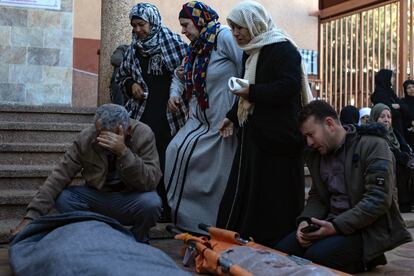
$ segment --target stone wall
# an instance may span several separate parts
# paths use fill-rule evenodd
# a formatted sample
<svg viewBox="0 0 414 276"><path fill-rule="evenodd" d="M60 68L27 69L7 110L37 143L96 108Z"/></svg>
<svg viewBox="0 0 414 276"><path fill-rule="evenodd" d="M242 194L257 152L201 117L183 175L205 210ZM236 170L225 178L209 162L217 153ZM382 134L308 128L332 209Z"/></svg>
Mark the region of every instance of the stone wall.
<svg viewBox="0 0 414 276"><path fill-rule="evenodd" d="M0 103L11 102L32 105L59 104L71 105L72 89L73 15L73 0L62 0L60 11L39 9L0 6Z"/></svg>
<svg viewBox="0 0 414 276"><path fill-rule="evenodd" d="M73 0L73 6L74 8L73 17L73 73L72 106L81 107L96 107L98 100L98 74L99 60L98 49L100 48L101 30L101 0Z"/></svg>

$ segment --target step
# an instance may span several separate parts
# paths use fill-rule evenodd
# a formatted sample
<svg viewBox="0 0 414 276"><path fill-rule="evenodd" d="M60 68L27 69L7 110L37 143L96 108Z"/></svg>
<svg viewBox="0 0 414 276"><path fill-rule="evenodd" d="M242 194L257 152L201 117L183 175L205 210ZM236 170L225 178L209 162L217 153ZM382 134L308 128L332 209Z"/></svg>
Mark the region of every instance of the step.
<svg viewBox="0 0 414 276"><path fill-rule="evenodd" d="M54 132L63 131L78 131L82 130L87 127L93 125L89 123L65 123L43 122L0 122L0 130L9 130L26 131L30 130L35 131L50 131Z"/></svg>
<svg viewBox="0 0 414 276"><path fill-rule="evenodd" d="M24 166L12 165L0 165L0 179L3 178L17 177L20 178L20 177L25 178L30 178L47 177L50 173L54 167L45 165L44 166L38 165L28 165Z"/></svg>
<svg viewBox="0 0 414 276"><path fill-rule="evenodd" d="M2 157L0 160L0 165L53 165L57 163L63 155L64 152L70 147L70 143L51 144L43 143L6 143L0 145L0 153Z"/></svg>
<svg viewBox="0 0 414 276"><path fill-rule="evenodd" d="M11 235L10 234L10 229L13 229L19 224L21 220L19 219L5 219L0 221L0 243L8 243Z"/></svg>
<svg viewBox="0 0 414 276"><path fill-rule="evenodd" d="M0 194L2 190L36 190L43 184L46 179L51 173L53 169L53 166L47 165L0 165ZM71 184L77 185L83 183L83 179L82 179L80 174L78 174Z"/></svg>
<svg viewBox="0 0 414 276"><path fill-rule="evenodd" d="M407 228L414 228L414 212L410 212L412 213L402 213L402 216L407 226Z"/></svg>
<svg viewBox="0 0 414 276"><path fill-rule="evenodd" d="M2 208L6 205L27 205L36 193L38 191L34 190L6 190L2 189L1 191L0 189L0 205Z"/></svg>
<svg viewBox="0 0 414 276"><path fill-rule="evenodd" d="M29 177L24 176L20 177L0 177L0 192L4 189L8 189L25 190L23 189L35 190L39 188L44 182L47 176Z"/></svg>
<svg viewBox="0 0 414 276"><path fill-rule="evenodd" d="M15 104L9 104L5 105L0 105L0 121L23 122L21 121L32 122L48 122L65 123L63 122L72 123L92 123L94 115L96 108L86 108L82 107L80 108L76 107L62 106L30 106Z"/></svg>
<svg viewBox="0 0 414 276"><path fill-rule="evenodd" d="M23 218L26 212L26 208L31 200L35 195L37 191L35 190L0 190L0 220L7 219L19 219Z"/></svg>
<svg viewBox="0 0 414 276"><path fill-rule="evenodd" d="M3 143L71 143L76 137L81 130L91 126L91 124L75 123L36 123L14 122L0 122L0 140Z"/></svg>

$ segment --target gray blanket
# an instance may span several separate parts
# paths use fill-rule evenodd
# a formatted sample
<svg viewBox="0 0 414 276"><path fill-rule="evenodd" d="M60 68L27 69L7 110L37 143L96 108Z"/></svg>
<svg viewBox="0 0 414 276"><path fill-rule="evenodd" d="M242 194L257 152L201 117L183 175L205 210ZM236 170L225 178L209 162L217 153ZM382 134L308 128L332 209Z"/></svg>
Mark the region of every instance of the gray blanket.
<svg viewBox="0 0 414 276"><path fill-rule="evenodd" d="M34 221L15 237L10 244L9 253L11 266L16 276L39 275L45 276L50 275L162 275L190 275L177 267L173 260L161 251L148 245L136 242L132 234L116 221L110 218L90 212L74 212L54 216L42 217Z"/></svg>

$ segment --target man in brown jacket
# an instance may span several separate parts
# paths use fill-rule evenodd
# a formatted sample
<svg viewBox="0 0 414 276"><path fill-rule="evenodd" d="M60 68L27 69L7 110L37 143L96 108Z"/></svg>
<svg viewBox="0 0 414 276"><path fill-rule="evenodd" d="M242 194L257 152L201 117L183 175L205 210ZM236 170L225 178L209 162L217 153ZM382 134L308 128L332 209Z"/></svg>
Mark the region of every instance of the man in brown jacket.
<svg viewBox="0 0 414 276"><path fill-rule="evenodd" d="M411 241L411 237L405 226L398 209L395 184L395 161L387 143L384 138L385 130L382 126L375 124L357 129L351 125L342 126L334 109L324 101L313 101L302 109L299 119L301 131L305 136L310 149L305 153L305 160L312 177L312 185L307 202L303 212L297 220L298 226L297 231L291 234L277 244L275 248L287 253L303 257L320 264L351 273L367 270L377 265L386 263L384 252L404 243Z"/></svg>
<svg viewBox="0 0 414 276"><path fill-rule="evenodd" d="M34 219L47 214L54 205L61 212L79 211L79 210L96 212L116 219L124 225L132 225L132 231L137 241L146 241L147 234L150 228L155 225L161 210L161 201L154 189L162 176L153 131L144 124L130 119L125 107L113 104L105 104L97 109L94 120L95 125L83 130L76 139L61 161L54 169L28 206L26 215L19 225L13 230L12 234L18 233ZM78 186L68 186L80 171L86 185Z"/></svg>

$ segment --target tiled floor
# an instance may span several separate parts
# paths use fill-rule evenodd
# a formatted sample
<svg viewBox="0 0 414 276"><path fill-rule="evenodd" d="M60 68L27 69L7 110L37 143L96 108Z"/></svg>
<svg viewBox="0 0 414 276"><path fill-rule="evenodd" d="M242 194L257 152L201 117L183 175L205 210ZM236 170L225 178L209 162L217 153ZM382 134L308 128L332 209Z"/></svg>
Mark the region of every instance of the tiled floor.
<svg viewBox="0 0 414 276"><path fill-rule="evenodd" d="M12 276L13 274L9 266L8 260L8 256L7 245L0 245L0 276Z"/></svg>

